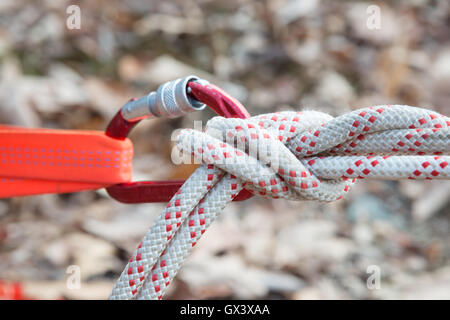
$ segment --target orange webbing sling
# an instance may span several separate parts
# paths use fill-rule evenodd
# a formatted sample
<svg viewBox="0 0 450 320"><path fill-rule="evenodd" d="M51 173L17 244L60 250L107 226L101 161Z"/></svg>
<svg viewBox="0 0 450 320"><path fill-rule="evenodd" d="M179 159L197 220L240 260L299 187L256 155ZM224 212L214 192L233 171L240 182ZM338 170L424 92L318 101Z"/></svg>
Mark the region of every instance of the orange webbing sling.
<svg viewBox="0 0 450 320"><path fill-rule="evenodd" d="M58 193L97 189L123 182L131 182L131 162L133 154L132 142L128 139L119 140L108 137L104 132L96 131L88 131L45 129L34 129L0 125L0 198L47 193Z"/></svg>

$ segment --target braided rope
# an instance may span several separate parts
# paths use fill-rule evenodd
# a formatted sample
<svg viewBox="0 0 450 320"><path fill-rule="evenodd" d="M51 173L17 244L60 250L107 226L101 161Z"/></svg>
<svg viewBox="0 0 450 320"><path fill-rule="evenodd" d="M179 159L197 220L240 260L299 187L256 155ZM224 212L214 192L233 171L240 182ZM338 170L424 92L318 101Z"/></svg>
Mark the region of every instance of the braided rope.
<svg viewBox="0 0 450 320"><path fill-rule="evenodd" d="M340 199L346 194L357 179L369 178L386 179L450 179L450 119L433 111L407 106L393 105L365 108L334 118L324 113L312 111L275 113L256 116L248 119L226 119L218 116L209 121L204 133L188 129L182 130L176 144L181 150L201 159L203 163L173 197L157 220L146 234L118 280L111 294L110 299L161 299L166 289L201 236L222 210L244 187L254 193L264 197L303 200L333 201Z"/></svg>

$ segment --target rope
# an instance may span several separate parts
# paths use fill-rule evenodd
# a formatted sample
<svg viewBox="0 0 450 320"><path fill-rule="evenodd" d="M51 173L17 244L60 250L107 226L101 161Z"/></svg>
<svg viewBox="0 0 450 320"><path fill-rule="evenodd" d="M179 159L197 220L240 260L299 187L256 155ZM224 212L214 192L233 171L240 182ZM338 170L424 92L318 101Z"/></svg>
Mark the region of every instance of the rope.
<svg viewBox="0 0 450 320"><path fill-rule="evenodd" d="M324 113L312 111L271 113L246 119L226 119L218 116L209 121L204 133L185 128L178 136L177 145L182 151L201 159L203 163L185 183L167 205L157 220L147 232L113 288L110 299L161 299L166 289L201 236L222 210L243 188L267 198L282 198L296 200L332 201L341 199L350 189L357 179L371 178L382 179L450 179L450 143L449 118L432 111L408 106L393 105L365 108L334 118Z"/></svg>

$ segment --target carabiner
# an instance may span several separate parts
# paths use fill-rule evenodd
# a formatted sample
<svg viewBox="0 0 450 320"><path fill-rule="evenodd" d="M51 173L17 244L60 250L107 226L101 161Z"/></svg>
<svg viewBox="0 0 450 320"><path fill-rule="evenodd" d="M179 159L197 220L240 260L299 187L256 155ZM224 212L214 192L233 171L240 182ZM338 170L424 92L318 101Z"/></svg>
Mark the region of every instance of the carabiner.
<svg viewBox="0 0 450 320"><path fill-rule="evenodd" d="M190 112L202 110L207 106L220 116L240 118L249 118L250 114L241 103L218 87L195 76L188 76L161 85L158 90L138 99L132 99L122 107L109 124L106 130L106 135L116 139L125 139L134 126L143 119L151 117L160 117L175 118ZM174 180L170 181L141 181L117 184L106 188L109 195L119 202L130 203L167 202L183 184L185 180ZM254 195L245 189L233 200L238 201L248 199Z"/></svg>

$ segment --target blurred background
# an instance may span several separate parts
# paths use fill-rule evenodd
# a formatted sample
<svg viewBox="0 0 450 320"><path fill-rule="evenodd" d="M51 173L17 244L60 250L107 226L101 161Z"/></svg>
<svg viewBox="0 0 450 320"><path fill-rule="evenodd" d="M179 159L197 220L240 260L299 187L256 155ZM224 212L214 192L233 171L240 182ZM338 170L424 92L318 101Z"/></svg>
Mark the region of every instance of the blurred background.
<svg viewBox="0 0 450 320"><path fill-rule="evenodd" d="M194 73L220 86L241 101L252 114L307 108L338 115L358 108L382 104L406 104L431 109L450 116L450 6L448 1L377 1L287 0L169 1L129 0L51 1L1 0L0 5L0 123L34 127L103 130L116 111L131 97L144 95L163 82ZM449 181L360 181L344 199L334 203L297 202L256 198L229 205L200 241L170 288L165 298L328 299L407 299L450 298ZM123 205L109 198L104 190L70 194L37 196L0 200L0 297L7 297L13 291L17 296L41 299L105 299L140 239L165 204ZM134 179L168 179L187 177L193 168L173 166L170 159L170 135L175 128L193 127L193 120L206 120L214 114L208 110L179 119L143 121L130 135L135 145ZM81 12L79 28L73 28L73 11L66 11L70 5L77 5ZM80 270L81 288L67 285L77 274Z"/></svg>

